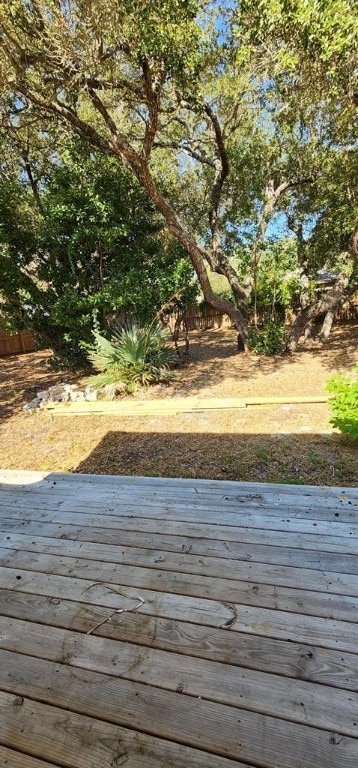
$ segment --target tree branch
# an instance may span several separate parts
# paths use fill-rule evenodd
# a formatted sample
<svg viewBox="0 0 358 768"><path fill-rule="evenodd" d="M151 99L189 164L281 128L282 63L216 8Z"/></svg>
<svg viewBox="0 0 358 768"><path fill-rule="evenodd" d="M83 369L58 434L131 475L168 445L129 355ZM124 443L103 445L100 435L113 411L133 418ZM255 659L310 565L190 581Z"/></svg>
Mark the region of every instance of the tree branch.
<svg viewBox="0 0 358 768"><path fill-rule="evenodd" d="M38 188L38 181L34 178L29 158L28 150L22 150L22 156L24 163L25 170L29 181L32 192L38 208L41 214L43 211L43 207L41 199Z"/></svg>
<svg viewBox="0 0 358 768"><path fill-rule="evenodd" d="M174 149L176 150L183 151L190 155L194 159L203 164L207 165L212 168L216 168L214 162L207 157L197 151L192 149L189 144L184 146L180 141L176 142L155 141L153 145L154 148Z"/></svg>
<svg viewBox="0 0 358 768"><path fill-rule="evenodd" d="M98 148L103 151L112 151L111 143L103 138L94 128L84 121L69 107L64 105L57 101L49 100L42 97L42 96L20 82L15 86L18 92L30 101L42 109L53 114L62 119L70 123L76 132L88 139Z"/></svg>
<svg viewBox="0 0 358 768"><path fill-rule="evenodd" d="M205 105L204 110L212 125L214 133L217 150L217 155L214 161L215 174L210 199L209 222L212 238L212 250L207 256L207 260L212 270L217 273L225 276L229 283L238 306L246 313L246 294L238 279L237 275L223 251L220 233L218 212L220 203L222 188L229 171L229 164L223 135L219 120L209 105Z"/></svg>
<svg viewBox="0 0 358 768"><path fill-rule="evenodd" d="M311 176L297 177L293 177L287 180L283 181L275 188L273 180L268 181L266 188L266 197L261 216L258 221L255 243L253 249L251 261L251 273L248 278L246 286L246 294L249 298L256 283L256 273L266 235L268 224L279 199L289 188L301 185L308 183L312 183L316 180L316 176L312 174Z"/></svg>
<svg viewBox="0 0 358 768"><path fill-rule="evenodd" d="M117 127L115 123L104 104L95 91L90 88L88 92L93 105L98 112L100 113L111 133L113 137L117 137L118 132Z"/></svg>
<svg viewBox="0 0 358 768"><path fill-rule="evenodd" d="M152 149L156 134L158 129L159 115L160 87L157 82L156 88L154 88L152 73L149 63L146 58L143 62L142 67L144 86L146 97L146 102L148 110L148 119L146 122L145 134L143 143L142 152L144 159L148 162Z"/></svg>

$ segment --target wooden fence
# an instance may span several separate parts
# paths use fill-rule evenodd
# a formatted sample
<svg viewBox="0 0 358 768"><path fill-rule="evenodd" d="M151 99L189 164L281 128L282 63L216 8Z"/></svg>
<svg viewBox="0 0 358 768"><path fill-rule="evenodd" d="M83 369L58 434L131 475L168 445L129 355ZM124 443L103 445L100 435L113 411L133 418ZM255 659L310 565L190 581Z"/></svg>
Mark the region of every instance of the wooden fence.
<svg viewBox="0 0 358 768"><path fill-rule="evenodd" d="M231 322L228 316L222 314L209 305L203 303L201 305L187 308L186 317L188 326L188 330L206 330L214 328L230 328ZM358 322L358 296L355 296L353 300L346 302L337 313L335 317L335 323L354 322ZM258 316L258 323L265 321L263 315L259 311Z"/></svg>
<svg viewBox="0 0 358 768"><path fill-rule="evenodd" d="M206 330L214 328L221 328L230 327L231 323L229 317L220 313L214 308L206 304L202 304L198 306L189 307L186 311L186 319L188 330Z"/></svg>
<svg viewBox="0 0 358 768"><path fill-rule="evenodd" d="M35 348L35 344L33 334L28 330L24 330L16 334L12 334L0 329L0 356L30 352Z"/></svg>
<svg viewBox="0 0 358 768"><path fill-rule="evenodd" d="M186 312L186 317L188 326L188 330L204 330L225 328L229 328L231 324L229 317L222 314L209 305L204 303L198 306L189 307ZM33 335L30 330L25 330L13 335L1 329L0 330L0 356L30 352L35 349L35 343ZM335 320L336 323L353 322L358 322L358 296L356 296L350 301L346 302L336 315Z"/></svg>

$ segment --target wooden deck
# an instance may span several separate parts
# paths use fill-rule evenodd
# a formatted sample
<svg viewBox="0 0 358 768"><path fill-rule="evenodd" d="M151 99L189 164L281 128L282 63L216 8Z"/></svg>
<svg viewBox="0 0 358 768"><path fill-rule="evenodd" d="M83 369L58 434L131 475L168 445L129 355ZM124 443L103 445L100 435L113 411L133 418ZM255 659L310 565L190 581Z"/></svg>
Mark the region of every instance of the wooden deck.
<svg viewBox="0 0 358 768"><path fill-rule="evenodd" d="M358 490L170 479L2 472L0 483L0 768L237 768L358 768Z"/></svg>

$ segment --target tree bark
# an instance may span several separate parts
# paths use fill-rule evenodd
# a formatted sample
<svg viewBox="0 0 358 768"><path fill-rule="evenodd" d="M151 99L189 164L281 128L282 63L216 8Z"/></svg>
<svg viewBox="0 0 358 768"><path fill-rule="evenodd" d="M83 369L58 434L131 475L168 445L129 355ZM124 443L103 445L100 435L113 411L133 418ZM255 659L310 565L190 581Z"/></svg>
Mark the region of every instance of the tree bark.
<svg viewBox="0 0 358 768"><path fill-rule="evenodd" d="M332 327L334 319L338 306L336 308L332 308L328 310L325 316L319 336L320 342L325 342L328 340Z"/></svg>
<svg viewBox="0 0 358 768"><path fill-rule="evenodd" d="M298 343L308 324L312 322L320 315L331 311L335 312L339 305L352 293L356 290L356 282L348 288L349 280L347 276L341 274L331 292L327 295L314 303L303 308L298 314L293 324L286 348L286 352L290 354L294 353L297 349Z"/></svg>
<svg viewBox="0 0 358 768"><path fill-rule="evenodd" d="M356 292L357 286L355 282L351 286L346 289L341 297L337 298L337 300L330 308L326 313L319 336L319 339L323 342L327 341L329 337L333 324L335 316L338 311L351 295Z"/></svg>

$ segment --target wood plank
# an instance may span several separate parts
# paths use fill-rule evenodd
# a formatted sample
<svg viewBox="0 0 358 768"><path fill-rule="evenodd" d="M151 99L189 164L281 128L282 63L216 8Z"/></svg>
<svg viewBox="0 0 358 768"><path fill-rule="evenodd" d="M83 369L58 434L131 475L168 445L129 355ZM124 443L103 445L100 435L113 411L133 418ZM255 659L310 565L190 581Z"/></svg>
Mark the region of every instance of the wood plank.
<svg viewBox="0 0 358 768"><path fill-rule="evenodd" d="M118 516L172 520L194 522L207 522L213 525L218 524L237 526L251 519L256 520L262 517L276 518L285 521L297 520L312 523L337 523L342 524L342 535L346 533L343 529L346 525L358 525L358 512L354 510L319 509L315 510L283 506L271 507L262 509L258 507L244 507L239 508L232 505L225 506L218 504L203 505L192 502L188 503L182 500L178 502L149 498L136 499L132 496L127 499L101 500L92 499L87 500L79 495L69 500L60 495L57 499L35 498L31 497L31 509L35 513L41 510L45 512L58 511L97 515L104 514ZM6 517L15 514L28 511L30 501L18 498L16 502L9 504L3 497L0 501L0 514Z"/></svg>
<svg viewBox="0 0 358 768"><path fill-rule="evenodd" d="M54 415L90 415L94 414L115 415L119 417L129 417L159 415L175 415L183 413L191 413L209 411L235 410L245 408L248 403L243 398L223 398L195 399L193 403L190 398L172 398L168 400L148 400L140 402L130 401L114 401L108 402L100 400L93 402L54 403L50 402L44 405L44 409ZM299 402L309 403L326 402L329 398L324 395L312 398L307 397L303 400L295 398L288 398L260 399L265 402L251 402L250 405L264 404L272 405L289 402L301 403Z"/></svg>
<svg viewBox="0 0 358 768"><path fill-rule="evenodd" d="M244 400L247 405L264 405L287 404L305 404L323 403L328 402L329 399L332 399L332 395L323 394L321 395L299 396L291 396L253 397L245 397Z"/></svg>
<svg viewBox="0 0 358 768"><path fill-rule="evenodd" d="M332 741L332 732L264 715L144 685L77 668L75 673L67 666L8 652L1 651L0 684L1 689L18 696L29 696L34 699L110 722L126 728L130 728L202 750L211 750L215 744L215 751L219 755L260 765L284 768L302 768L308 756L315 768L352 768L358 759L358 739L336 734Z"/></svg>
<svg viewBox="0 0 358 768"><path fill-rule="evenodd" d="M273 494L263 493L258 488L255 494L239 488L235 490L209 489L184 488L179 490L177 486L171 487L149 487L123 485L115 487L92 486L81 483L69 482L43 487L32 486L18 488L14 486L7 490L1 489L2 496L9 501L19 499L28 500L30 494L33 499L75 501L80 492L83 500L104 503L119 500L123 502L139 502L153 499L158 503L192 503L201 506L218 508L218 502L220 507L237 511L241 508L252 508L257 509L291 507L314 512L319 509L324 511L333 510L342 512L346 511L352 513L358 509L358 499L350 496L333 497L324 493L314 496L303 492L292 497L285 489L281 489L280 493Z"/></svg>
<svg viewBox="0 0 358 768"><path fill-rule="evenodd" d="M251 554L249 549L244 550L240 559L226 559L212 556L208 557L189 553L147 549L133 546L121 546L51 537L35 537L24 534L7 533L2 542L2 562L8 564L8 558L12 556L6 549L53 554L66 554L72 557L78 556L100 561L156 570L181 572L183 574L193 574L236 581L272 583L276 586L299 587L312 591L357 596L358 575L349 573L348 566L343 570L343 556L336 554L324 558L322 565L318 558L329 554L319 552L310 558L311 551L292 550L301 554L301 560L295 557L291 567L287 556L280 557L282 548L277 548L278 553L267 558L272 561L268 563L260 561L260 555ZM236 586L227 584L229 590ZM149 578L156 578L154 574Z"/></svg>
<svg viewBox="0 0 358 768"><path fill-rule="evenodd" d="M101 625L92 635L121 640L126 643L132 643L191 656L234 665L358 692L358 655L295 642L225 631L214 627L202 626L178 620L174 621L137 613L124 613ZM42 625L58 627L76 632L86 633L110 615L112 609L86 604L79 604L72 601L0 589L0 615L25 620L31 620Z"/></svg>
<svg viewBox="0 0 358 768"><path fill-rule="evenodd" d="M48 760L54 760L56 765L67 768L115 768L124 765L129 768L190 768L248 768L252 766L197 750L160 739L86 716L71 712L23 697L20 701L18 696L0 691L0 742L15 749L30 750L36 756Z"/></svg>
<svg viewBox="0 0 358 768"><path fill-rule="evenodd" d="M239 632L298 642L355 653L358 651L358 624L311 616L236 604L233 610L230 604L207 599L196 599L185 596L147 590L143 587L139 594L146 599L140 610L141 614L147 614L171 620L177 620L220 628L237 614L234 621L230 626L230 631ZM113 611L122 607L133 608L133 602L138 600L138 588L124 587L128 599L114 594L103 584L97 585L88 590L89 580L48 574L8 568L0 568L0 581L2 588L42 595L57 599L70 599L77 602L110 607Z"/></svg>
<svg viewBox="0 0 358 768"><path fill-rule="evenodd" d="M67 487L74 485L83 491L87 488L98 489L104 485L106 491L118 492L120 488L136 488L174 489L177 496L179 491L189 490L199 495L205 493L216 494L222 496L223 491L244 494L259 494L271 498L278 494L283 493L291 497L310 498L315 497L316 501L323 497L327 501L334 500L339 506L352 500L358 500L358 491L357 487L295 485L222 480L209 480L186 478L170 478L127 475L99 475L76 473L45 472L22 470L0 470L0 489L7 492L16 491L32 492L33 488L55 490L60 483L63 493Z"/></svg>
<svg viewBox="0 0 358 768"><path fill-rule="evenodd" d="M120 401L106 401L62 403L45 403L44 409L54 415L79 415L108 414L126 417L131 416L150 416L154 414L161 415L208 411L237 410L247 406L264 405L271 406L282 404L305 404L326 403L330 397L326 394L309 396L295 396L243 398L176 398L139 401L130 400Z"/></svg>
<svg viewBox="0 0 358 768"><path fill-rule="evenodd" d="M108 561L86 558L84 551L79 558L50 552L51 547L45 547L43 553L37 552L35 544L32 552L18 549L14 551L0 550L0 565L4 567L16 568L44 573L84 577L91 580L124 585L164 592L219 601L233 602L242 605L251 605L345 621L358 622L358 598L340 594L334 594L332 585L332 592L320 592L301 588L298 581L293 588L236 579L212 578L208 575L193 574L157 568L152 569L138 566L118 564L114 559Z"/></svg>
<svg viewBox="0 0 358 768"><path fill-rule="evenodd" d="M123 500L115 499L111 501L94 499L86 501L79 492L70 502L62 494L56 499L52 498L34 497L24 499L16 496L10 501L0 496L0 514L5 517L17 513L29 513L29 507L34 515L41 512L45 517L47 512L57 511L73 513L104 515L116 517L144 518L193 523L207 522L213 525L218 523L236 527L245 524L254 525L263 520L272 521L273 526L276 522L295 521L313 526L320 523L328 527L330 523L340 524L343 532L345 526L356 527L358 523L358 512L354 511L330 509L320 509L314 510L289 506L259 508L253 507L220 506L220 502L211 506L174 500L169 503L143 498L140 502L133 497Z"/></svg>
<svg viewBox="0 0 358 768"><path fill-rule="evenodd" d="M89 485L122 486L123 484L132 485L171 487L176 486L182 488L188 487L205 488L209 490L230 489L244 489L249 492L256 490L267 493L274 494L281 489L293 495L301 494L318 495L324 494L339 497L345 495L358 496L358 489L353 487L331 486L300 486L272 483L223 480L213 480L185 478L173 478L125 475L98 475L83 473L56 472L25 470L16 470L0 469L0 487L3 482L5 488L10 485L27 487L32 484L39 484L43 487L51 486L55 483L62 482L66 483L79 482Z"/></svg>
<svg viewBox="0 0 358 768"><path fill-rule="evenodd" d="M214 526L209 524L196 524L196 536L191 536L186 525L180 523L175 530L175 523L168 523L169 533L156 523L152 522L152 530L144 531L129 518L121 518L119 525L116 517L102 527L102 517L94 519L95 527L90 521L87 515L80 513L67 513L62 511L47 513L45 519L42 512L31 514L31 521L27 512L17 517L8 518L0 516L0 533L11 531L15 533L73 540L90 541L105 544L115 544L119 546L137 546L150 549L162 549L166 551L182 552L233 559L240 558L237 544L263 545L304 550L319 550L323 552L337 552L343 554L358 554L358 525L356 534L349 525L347 536L319 534L313 526L310 533L290 531L274 531L255 528ZM73 517L77 526L73 524ZM52 521L47 523L44 519Z"/></svg>
<svg viewBox="0 0 358 768"><path fill-rule="evenodd" d="M23 753L21 753L0 745L0 765L4 768L54 768L54 764L37 759Z"/></svg>
<svg viewBox="0 0 358 768"><path fill-rule="evenodd" d="M312 534L326 537L343 539L358 537L358 523L341 524L335 521L308 520L304 518L286 518L279 515L273 515L249 513L230 517L231 525L222 523L221 516L211 519L209 523L204 519L193 522L170 518L168 520L161 516L159 521L154 508L146 508L147 517L138 517L133 514L125 516L120 514L93 513L88 507L78 512L53 504L50 511L47 504L40 507L31 505L31 520L29 512L29 505L22 506L0 507L0 527L4 530L24 526L28 527L37 521L41 522L58 523L84 527L89 526L93 529L97 527L131 531L157 533L159 526L162 533L168 535L182 535L202 538L205 529L207 538L222 539L226 541L240 541L245 529L260 529L264 537L268 531L304 534Z"/></svg>
<svg viewBox="0 0 358 768"><path fill-rule="evenodd" d="M193 491L181 491L180 493L150 489L142 493L139 488L129 489L118 489L115 493L109 490L94 489L78 486L62 488L56 486L45 489L32 490L31 495L31 504L49 506L54 505L70 507L70 510L79 507L119 512L123 506L134 506L139 509L143 506L168 507L175 510L185 508L190 510L210 512L216 516L226 512L236 515L250 512L301 517L345 522L358 521L358 501L351 499L344 501L326 500L324 496L313 499L307 496L294 497L294 504L291 495L282 494L265 498L258 494L203 494L197 494ZM29 503L29 491L12 491L1 492L1 506L23 506Z"/></svg>
<svg viewBox="0 0 358 768"><path fill-rule="evenodd" d="M186 574L191 574L191 583L203 586L209 584L201 579L211 578L210 587L205 594L212 594L212 578L219 584L218 579L226 579L225 588L227 593L236 588L235 582L245 582L256 586L264 584L279 588L302 589L314 593L345 596L354 598L358 597L358 577L348 574L318 571L308 568L293 568L286 566L247 562L198 558L194 556L169 553L165 556L162 552L156 553L152 550L143 550L144 555L133 547L108 550L110 546L79 542L77 551L75 544L65 539L48 538L29 536L27 547L21 546L23 552L34 550L44 554L48 552L53 556L64 551L75 554L79 550L81 555L86 552L88 560L94 559L99 560L99 547L102 547L100 562L116 562L111 571L122 569L124 575L125 567L151 569L150 573L145 573L145 578L164 581L169 578L168 571L175 573L174 580L178 588L181 578L183 584L187 582ZM2 561L7 567L16 561L12 559L21 555L12 554L3 546ZM12 540L16 551L16 541L11 533L6 539L6 544L11 545ZM41 563L48 567L42 557L35 558L39 567ZM22 562L26 568L26 560L16 559L17 564ZM89 562L83 571L95 566ZM243 584L241 589L248 589Z"/></svg>
<svg viewBox="0 0 358 768"><path fill-rule="evenodd" d="M357 712L353 705L351 692L242 668L234 666L152 649L104 638L85 635L48 627L45 634L42 626L30 622L0 618L0 649L68 665L70 667L104 673L113 677L156 687L168 691L179 691L185 696L191 696L305 724L351 736L358 736Z"/></svg>
<svg viewBox="0 0 358 768"><path fill-rule="evenodd" d="M206 553L206 541L203 546L193 544L188 553L185 546L179 546L179 552L159 546L158 549L134 546L112 545L110 551L106 544L88 542L84 541L63 545L63 540L52 537L39 536L36 541L36 546L42 548L37 551L45 551L46 544L57 551L77 554L81 552L95 553L95 559L110 558L115 561L143 566L155 567L164 562L164 569L184 571L194 573L205 572L212 575L222 575L228 578L236 578L236 565L240 562L259 563L354 575L358 577L358 559L355 555L329 552L316 549L301 549L281 546L239 543L227 544L226 558L221 551L226 549L218 543L216 555L214 543L209 554ZM10 548L18 547L25 549L32 546L33 537L22 533L5 536L4 546ZM232 555L228 559L227 554Z"/></svg>

